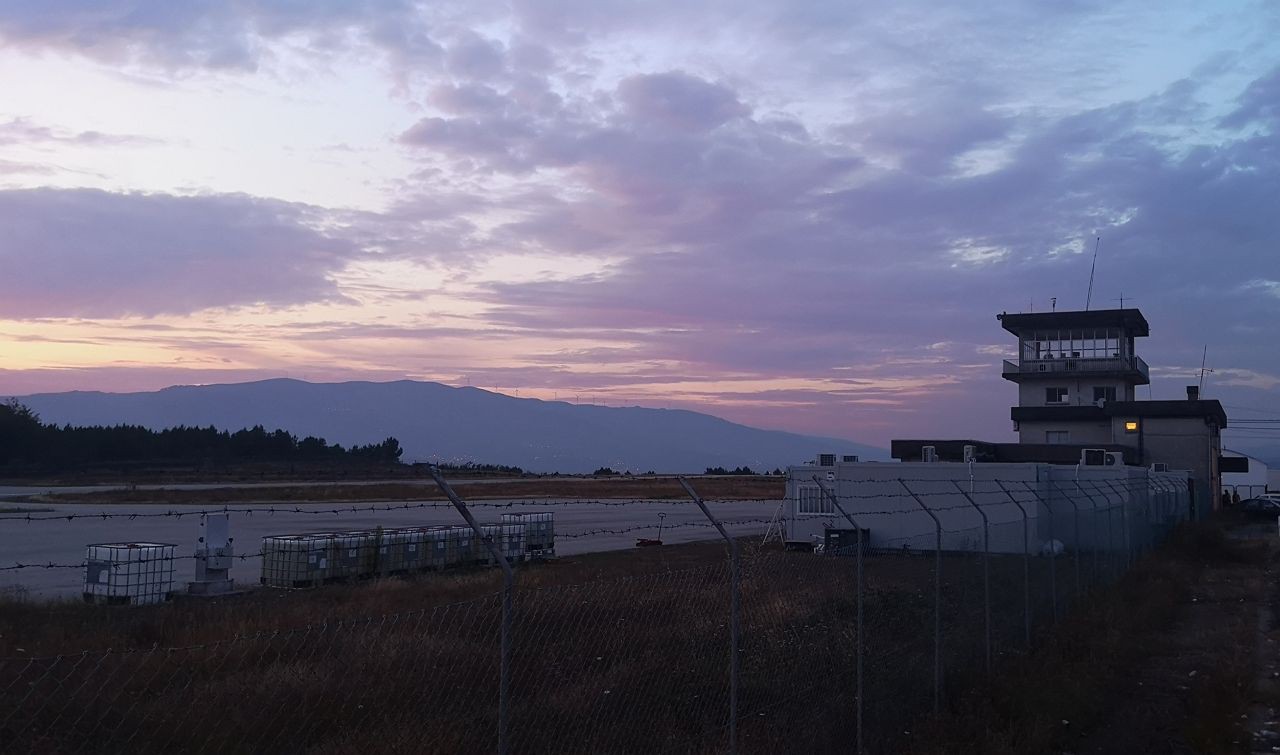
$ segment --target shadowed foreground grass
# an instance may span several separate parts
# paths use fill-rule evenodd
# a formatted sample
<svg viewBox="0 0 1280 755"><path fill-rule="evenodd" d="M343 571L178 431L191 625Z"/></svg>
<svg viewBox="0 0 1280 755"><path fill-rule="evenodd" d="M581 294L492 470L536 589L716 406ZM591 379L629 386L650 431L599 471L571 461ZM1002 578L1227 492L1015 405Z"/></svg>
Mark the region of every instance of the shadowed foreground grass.
<svg viewBox="0 0 1280 755"><path fill-rule="evenodd" d="M491 752L496 748L501 596L496 572L443 574L297 592L262 591L246 596L141 609L108 609L70 604L7 604L0 611L0 739L5 751ZM521 570L513 606L510 726L513 753L723 752L727 744L730 574L723 546L698 544L577 557ZM1122 634L1153 631L1169 618L1157 585L1186 579L1180 570L1150 581L1142 565L1116 588L1099 587L1057 632L1037 632L1047 649L1025 658L1025 620L1051 625L1054 605L1064 614L1078 583L1100 582L1115 560L1058 558L1055 571L1045 557L993 556L990 562L992 661L1010 682L984 688L983 656L987 630L981 558L946 553L942 560L942 702L959 717L933 724L935 562L931 554L886 551L865 558L864 642L864 740L869 751L993 751L992 742L1013 746L1054 742L1046 723L1062 706L1017 681L1061 673L1081 677L1060 694L1088 698ZM738 722L741 752L851 751L856 738L856 589L854 560L766 550L746 543L741 580L741 675ZM1031 606L1024 605L1024 572L1033 579ZM1092 658L1076 666L1037 658ZM1176 547L1160 559L1182 564ZM1180 546L1198 553L1210 546L1194 542ZM1083 575L1063 566L1084 563Z"/></svg>

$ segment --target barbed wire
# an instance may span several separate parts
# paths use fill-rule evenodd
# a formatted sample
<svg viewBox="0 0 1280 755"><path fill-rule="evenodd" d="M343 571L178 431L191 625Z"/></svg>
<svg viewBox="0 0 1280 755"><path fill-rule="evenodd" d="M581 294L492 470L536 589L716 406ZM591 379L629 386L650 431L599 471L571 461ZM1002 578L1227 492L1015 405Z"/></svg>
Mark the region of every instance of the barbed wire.
<svg viewBox="0 0 1280 755"><path fill-rule="evenodd" d="M312 504L298 504L287 506L268 504L237 506L227 506L186 511L177 510L79 513L24 512L20 514L0 515L0 521L40 522L45 521L71 521L81 519L143 519L196 517L218 514L238 513L251 515L262 514L269 516L294 514L313 515L334 515L432 509L454 509L449 501L427 501L401 504L382 504L356 505L324 508L302 508ZM467 502L468 508L506 509L525 507L574 507L583 506L622 507L643 505L684 506L693 505L690 500L664 499L567 499L561 500L521 499L517 500ZM705 501L714 504L776 504L780 499L724 499Z"/></svg>
<svg viewBox="0 0 1280 755"><path fill-rule="evenodd" d="M714 528L710 522L664 522L659 524L636 525L620 528L599 528L577 532L555 534L556 539L570 540L602 535L620 535L638 531L659 529L666 530L697 528ZM147 563L218 558L226 558L243 562L251 559L260 558L275 552L269 551L260 551L253 553L226 556L186 555L159 556L105 564L108 568L117 568ZM76 569L88 567L88 560L77 563L17 563L0 567L0 572L27 569ZM745 519L723 519L719 522L727 527L771 523L773 519L763 518L749 518ZM311 549L304 552L327 553L327 548ZM371 547L362 544L360 548Z"/></svg>

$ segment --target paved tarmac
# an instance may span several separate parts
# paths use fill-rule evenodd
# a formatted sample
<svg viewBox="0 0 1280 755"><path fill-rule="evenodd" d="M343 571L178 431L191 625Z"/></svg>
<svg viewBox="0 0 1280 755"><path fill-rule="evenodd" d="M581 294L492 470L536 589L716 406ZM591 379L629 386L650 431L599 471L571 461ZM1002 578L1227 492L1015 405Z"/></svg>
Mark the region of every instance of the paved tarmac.
<svg viewBox="0 0 1280 755"><path fill-rule="evenodd" d="M0 567L20 563L81 563L87 544L144 541L176 544L175 556L192 556L199 530L199 516L132 519L124 518L37 521L0 520ZM644 525L659 525L660 513L665 515L662 539L666 544L716 539L718 535L712 527L678 527L682 524L703 524L707 521L692 502L685 500L675 504L645 501L617 507L588 502L563 505L529 504L511 508L475 507L472 512L481 523L498 522L501 513L551 511L555 516L557 554L566 555L633 548L637 537L656 537L656 528L619 534L603 533L573 539L564 536L599 529L615 530ZM231 517L231 531L238 554L258 553L262 536L272 535L463 523L461 517L451 507L351 513L266 513L267 505L251 506L260 513L234 513ZM0 572L0 593L22 589L31 597L80 597L83 584L83 568L55 569L34 568ZM731 535L762 534L778 507L778 501L710 502L713 513L727 523ZM17 507L34 515L140 512L189 511L218 508L198 505L80 504L51 505L6 503L0 511ZM256 585L261 571L260 558L235 559L232 575L241 584ZM187 558L176 560L175 588L181 588L194 576L194 560ZM334 509L334 503L298 504L293 502L278 505L312 511ZM397 506L415 502L392 501L388 502L360 502L354 506ZM735 525L730 522L745 519L766 520Z"/></svg>

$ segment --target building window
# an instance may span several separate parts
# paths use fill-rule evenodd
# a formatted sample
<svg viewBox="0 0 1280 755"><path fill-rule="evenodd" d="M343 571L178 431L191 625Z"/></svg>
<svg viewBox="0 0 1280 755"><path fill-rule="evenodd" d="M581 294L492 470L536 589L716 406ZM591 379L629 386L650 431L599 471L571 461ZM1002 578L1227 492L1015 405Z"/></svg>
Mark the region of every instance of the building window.
<svg viewBox="0 0 1280 755"><path fill-rule="evenodd" d="M1093 399L1095 403L1100 401L1113 402L1117 400L1117 390L1115 386L1095 386L1093 389Z"/></svg>
<svg viewBox="0 0 1280 755"><path fill-rule="evenodd" d="M1069 443L1069 431L1057 430L1050 430L1045 432L1047 444L1065 444Z"/></svg>
<svg viewBox="0 0 1280 755"><path fill-rule="evenodd" d="M835 510L830 501L819 488L811 486L797 487L797 513L803 515L807 514L816 515L834 514Z"/></svg>
<svg viewBox="0 0 1280 755"><path fill-rule="evenodd" d="M1068 391L1065 387L1050 387L1045 389L1046 395L1046 404L1051 404L1066 403Z"/></svg>

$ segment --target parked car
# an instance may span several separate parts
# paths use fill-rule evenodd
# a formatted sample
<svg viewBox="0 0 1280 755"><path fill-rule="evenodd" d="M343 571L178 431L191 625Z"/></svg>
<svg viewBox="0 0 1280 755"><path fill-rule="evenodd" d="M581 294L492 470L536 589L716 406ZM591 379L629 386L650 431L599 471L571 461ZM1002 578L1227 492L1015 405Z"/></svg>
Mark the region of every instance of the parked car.
<svg viewBox="0 0 1280 755"><path fill-rule="evenodd" d="M1242 511L1252 513L1270 515L1280 515L1280 493L1264 493L1248 499L1242 500L1240 506Z"/></svg>

